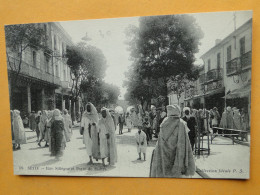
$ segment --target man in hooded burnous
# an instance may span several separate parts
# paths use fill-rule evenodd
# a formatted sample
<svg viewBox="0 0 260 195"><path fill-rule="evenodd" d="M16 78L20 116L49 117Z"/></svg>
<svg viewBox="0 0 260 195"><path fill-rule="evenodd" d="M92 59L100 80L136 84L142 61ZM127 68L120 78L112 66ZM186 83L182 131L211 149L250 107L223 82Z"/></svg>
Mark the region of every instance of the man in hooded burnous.
<svg viewBox="0 0 260 195"><path fill-rule="evenodd" d="M89 160L88 164L93 164L92 156L93 157L96 159L99 159L99 150L98 145L97 128L98 120L99 120L97 111L95 107L92 103L88 103L86 106L86 109L84 113L83 114L81 122L81 132L83 136L83 143L85 144L87 152L87 156L88 154L90 161Z"/></svg>
<svg viewBox="0 0 260 195"><path fill-rule="evenodd" d="M117 161L117 152L115 140L116 139L115 132L115 127L113 119L110 114L108 109L104 108L101 109L101 114L102 116L99 123L101 125L106 128L105 129L104 132L106 132L107 139L108 153L108 161L110 165L114 165ZM100 143L100 151L102 154L103 149ZM104 147L104 149L105 152L105 149ZM104 146L105 147L105 144Z"/></svg>
<svg viewBox="0 0 260 195"><path fill-rule="evenodd" d="M187 176L191 176L195 174L195 163L190 143L188 136L188 129L185 121L180 118L181 114L180 109L178 105L167 105L167 116L164 120L160 126L161 128L156 146L152 157L150 171L150 177L168 177L177 178Z"/></svg>

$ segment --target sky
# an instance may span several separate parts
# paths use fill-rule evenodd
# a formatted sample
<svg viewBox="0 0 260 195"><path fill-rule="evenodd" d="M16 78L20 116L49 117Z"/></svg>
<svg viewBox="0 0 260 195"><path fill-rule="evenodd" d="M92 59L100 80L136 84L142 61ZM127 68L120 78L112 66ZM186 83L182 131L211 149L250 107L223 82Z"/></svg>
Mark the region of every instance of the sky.
<svg viewBox="0 0 260 195"><path fill-rule="evenodd" d="M116 84L120 89L120 93L119 99L123 99L126 89L122 86L125 79L125 73L131 64L129 57L129 52L125 43L126 39L125 30L129 25L139 26L139 17L129 17L127 18L100 19L92 20L71 21L61 22L60 23L63 27L72 38L72 40L75 44L83 40L81 39L87 35L91 40L86 43L97 47L102 50L106 58L108 66L104 80L108 83ZM209 13L203 13L189 14L195 17L197 23L201 28L204 34L204 38L201 40L201 44L199 47L199 52L195 54L196 60L195 64L202 65L203 63L200 57L207 51L215 45L215 40L224 38L234 30L234 12L213 12ZM236 26L237 28L247 21L252 17L252 11L240 11L236 13Z"/></svg>

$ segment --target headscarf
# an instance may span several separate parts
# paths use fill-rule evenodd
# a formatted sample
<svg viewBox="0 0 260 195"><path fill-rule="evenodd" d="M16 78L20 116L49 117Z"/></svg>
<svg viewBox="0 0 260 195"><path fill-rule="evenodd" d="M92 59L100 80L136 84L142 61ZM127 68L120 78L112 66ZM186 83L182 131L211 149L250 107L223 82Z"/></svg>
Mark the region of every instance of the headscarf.
<svg viewBox="0 0 260 195"><path fill-rule="evenodd" d="M40 111L38 111L37 116L40 116L42 112Z"/></svg>
<svg viewBox="0 0 260 195"><path fill-rule="evenodd" d="M90 103L90 102L86 104L86 107L88 106L87 105L90 105L91 107L91 111L89 112L88 113L87 109L84 111L83 116L84 117L86 117L90 119L96 123L98 123L99 118L98 113L95 107L92 103Z"/></svg>
<svg viewBox="0 0 260 195"><path fill-rule="evenodd" d="M181 115L180 107L176 104L172 105L169 105L166 107L167 111L167 116L170 117L170 116L175 117L180 117Z"/></svg>
<svg viewBox="0 0 260 195"><path fill-rule="evenodd" d="M18 110L14 110L13 113L14 118L15 117L19 117L20 115L20 111Z"/></svg>
<svg viewBox="0 0 260 195"><path fill-rule="evenodd" d="M61 115L61 113L59 109L55 109L53 112L53 116L54 120L63 120L63 119Z"/></svg>
<svg viewBox="0 0 260 195"><path fill-rule="evenodd" d="M101 109L101 112L105 110L106 112L106 118L101 117L101 118L103 121L105 125L105 126L109 132L112 131L114 132L115 131L115 127L113 119L108 109L104 107Z"/></svg>

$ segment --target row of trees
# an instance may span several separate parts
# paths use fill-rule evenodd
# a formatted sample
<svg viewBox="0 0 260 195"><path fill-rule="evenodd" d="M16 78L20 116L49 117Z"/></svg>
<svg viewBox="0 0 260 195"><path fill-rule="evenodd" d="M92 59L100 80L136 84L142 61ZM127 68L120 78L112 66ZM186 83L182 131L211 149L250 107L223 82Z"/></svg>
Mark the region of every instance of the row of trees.
<svg viewBox="0 0 260 195"><path fill-rule="evenodd" d="M70 68L70 76L72 81L71 94L71 103L72 118L75 119L74 104L81 96L83 99L83 103L90 101L99 107L107 106L116 102L120 92L118 87L104 82L105 73L107 68L107 65L105 57L101 50L93 46L85 44L87 42L82 42L68 47L66 53L61 56L53 56L67 61L67 63ZM13 93L17 87L18 79L23 68L24 54L28 47L33 47L35 51L40 50L48 51L50 55L54 55L50 49L51 45L51 39L46 31L41 24L21 24L19 25L10 25L5 27L7 52L6 50L8 66L12 73L12 76L9 81L11 81L11 87L10 102L12 106L12 97ZM82 41L90 41L85 36Z"/></svg>
<svg viewBox="0 0 260 195"><path fill-rule="evenodd" d="M169 79L178 80L178 81L182 80L182 77L186 79L196 79L198 72L194 64L195 59L194 54L198 52L198 47L203 34L195 19L191 16L187 15L169 15L165 16L161 16L141 17L139 21L139 27L133 26L129 26L126 32L128 39L127 44L129 47L132 63L132 65L126 73L126 80L124 84L128 90L124 98L132 103L138 102L143 106L149 107L151 105L151 101L154 100L160 105L167 104L167 83ZM176 91L180 91L178 87L176 87Z"/></svg>
<svg viewBox="0 0 260 195"><path fill-rule="evenodd" d="M76 102L79 97L82 97L83 103L91 102L96 105L98 109L104 106L108 106L111 104L115 104L118 98L120 91L118 87L112 84L107 83L103 80L107 67L107 65L105 57L101 50L91 45L87 45L83 42L79 42L76 46L72 46L68 48L66 53L67 63L71 70L72 86L71 90L72 98L71 96L72 105L75 105L72 103ZM74 117L73 114L72 112L72 117ZM71 108L74 110L74 107Z"/></svg>

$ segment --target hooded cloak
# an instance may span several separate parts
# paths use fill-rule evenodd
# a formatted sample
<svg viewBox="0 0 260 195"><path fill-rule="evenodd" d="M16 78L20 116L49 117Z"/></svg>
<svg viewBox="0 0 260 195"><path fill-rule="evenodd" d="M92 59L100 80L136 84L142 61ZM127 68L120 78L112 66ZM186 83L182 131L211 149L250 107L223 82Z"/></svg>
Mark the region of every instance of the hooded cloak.
<svg viewBox="0 0 260 195"><path fill-rule="evenodd" d="M110 114L108 109L104 108L102 108L102 110L106 110L106 118L104 118L102 117L100 122L103 124L104 124L105 128L106 128L109 135L108 144L108 153L109 161L110 165L114 165L117 161L117 150L115 140L116 139L115 132L115 128L113 120Z"/></svg>
<svg viewBox="0 0 260 195"><path fill-rule="evenodd" d="M150 177L182 177L182 175L190 176L188 175L194 175L195 171L195 164L190 143L189 140L186 128L187 128L186 124L180 117L180 108L176 105L167 106L167 116L164 120L161 125L161 129L151 162L150 173Z"/></svg>

